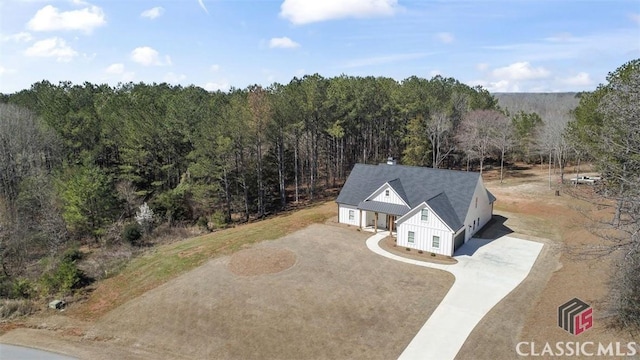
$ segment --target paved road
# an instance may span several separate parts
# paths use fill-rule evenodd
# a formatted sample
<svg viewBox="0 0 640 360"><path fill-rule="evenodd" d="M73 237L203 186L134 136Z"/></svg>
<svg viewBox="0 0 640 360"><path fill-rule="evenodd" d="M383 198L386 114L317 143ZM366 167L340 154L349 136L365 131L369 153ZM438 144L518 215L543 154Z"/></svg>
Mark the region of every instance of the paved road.
<svg viewBox="0 0 640 360"><path fill-rule="evenodd" d="M74 360L75 358L59 354L36 349L12 345L4 344L0 344L0 359L5 360Z"/></svg>
<svg viewBox="0 0 640 360"><path fill-rule="evenodd" d="M456 279L452 287L439 305L398 359L436 359L443 360L454 359L471 332L483 317L501 300L525 279L543 247L541 243L504 236L495 240L471 239L456 252L455 257L459 263L452 265L437 264L405 258L390 253L379 247L378 242L389 234L385 232L370 237L366 243L370 250L388 258L415 265L439 269L452 273Z"/></svg>

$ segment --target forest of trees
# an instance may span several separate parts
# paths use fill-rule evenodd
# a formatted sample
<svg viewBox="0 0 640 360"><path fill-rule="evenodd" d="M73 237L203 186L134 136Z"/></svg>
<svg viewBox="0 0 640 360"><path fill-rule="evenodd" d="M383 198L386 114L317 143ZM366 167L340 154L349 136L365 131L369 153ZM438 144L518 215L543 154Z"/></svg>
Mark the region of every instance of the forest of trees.
<svg viewBox="0 0 640 360"><path fill-rule="evenodd" d="M340 186L355 163L379 163L392 156L402 164L482 171L488 161L502 169L505 159L554 164L562 171L568 158L589 155L575 150L564 131L573 114L567 110L544 116L517 108L500 107L495 97L480 87L472 88L451 78L435 77L429 80L413 76L400 82L389 78L339 76L330 79L314 74L265 88L256 85L224 92L210 92L195 86L184 87L165 84L120 84L114 87L106 85L39 82L20 92L0 96L0 296L30 296L35 292L24 279L38 281L40 294L73 287L83 282L82 275L70 265L79 254L68 250L71 244L107 245L119 241L135 242L139 237L151 234L153 226L197 225L210 230L231 223L244 222L324 197L327 189ZM44 275L34 280L35 273Z"/></svg>

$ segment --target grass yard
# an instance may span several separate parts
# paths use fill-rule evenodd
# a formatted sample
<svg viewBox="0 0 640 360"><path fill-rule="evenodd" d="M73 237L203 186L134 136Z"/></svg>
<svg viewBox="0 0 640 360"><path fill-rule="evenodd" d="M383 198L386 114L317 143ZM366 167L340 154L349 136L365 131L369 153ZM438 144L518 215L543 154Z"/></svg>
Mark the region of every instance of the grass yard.
<svg viewBox="0 0 640 360"><path fill-rule="evenodd" d="M440 302L454 281L453 276L445 272L403 264L374 254L366 248L364 241L371 234L336 226L316 224L276 240L261 243L228 256L218 257L116 308L92 324L87 324L79 337L92 342L96 348L92 358L109 358L115 350L131 349L134 359L136 353L155 358L294 359L339 358L396 359ZM252 267L252 262L274 265L263 267ZM84 350L75 350L77 354L88 353ZM242 269L243 264L251 270L247 272ZM292 253L296 261L290 262Z"/></svg>
<svg viewBox="0 0 640 360"><path fill-rule="evenodd" d="M277 239L314 223L323 223L330 217L335 216L336 204L330 201L323 204L258 222L248 224L158 247L151 252L133 260L118 275L100 282L95 290L91 292L87 301L69 309L69 315L82 320L95 320L113 309L178 276L203 264L209 259L230 254L242 248L261 241Z"/></svg>

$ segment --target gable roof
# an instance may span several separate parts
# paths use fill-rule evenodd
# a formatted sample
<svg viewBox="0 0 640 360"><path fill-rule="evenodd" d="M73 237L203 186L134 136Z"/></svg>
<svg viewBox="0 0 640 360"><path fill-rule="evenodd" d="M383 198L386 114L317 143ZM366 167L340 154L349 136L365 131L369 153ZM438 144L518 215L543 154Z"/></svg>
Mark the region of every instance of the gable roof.
<svg viewBox="0 0 640 360"><path fill-rule="evenodd" d="M389 185L398 195L405 203L409 204L409 202L406 194L401 182L399 178L398 178L388 182Z"/></svg>
<svg viewBox="0 0 640 360"><path fill-rule="evenodd" d="M449 200L446 193L442 192L430 199L426 202L429 207L435 211L440 218L448 227L454 231L456 231L464 225L460 218L458 217Z"/></svg>
<svg viewBox="0 0 640 360"><path fill-rule="evenodd" d="M337 203L355 206L359 206L368 196L387 182L404 199L411 209L425 202L439 215L444 222L454 230L458 230L463 224L474 194L477 183L480 177L480 173L420 167L382 164L376 165L356 164L344 185L336 201ZM496 198L490 195L490 201Z"/></svg>

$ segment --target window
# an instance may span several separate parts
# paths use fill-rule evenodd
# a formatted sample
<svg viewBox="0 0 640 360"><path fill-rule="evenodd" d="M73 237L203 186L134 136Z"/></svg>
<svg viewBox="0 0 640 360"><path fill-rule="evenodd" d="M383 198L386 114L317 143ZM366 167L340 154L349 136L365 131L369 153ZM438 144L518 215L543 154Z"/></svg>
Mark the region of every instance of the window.
<svg viewBox="0 0 640 360"><path fill-rule="evenodd" d="M473 226L474 231L476 226L476 222L474 219Z"/></svg>
<svg viewBox="0 0 640 360"><path fill-rule="evenodd" d="M432 241L432 247L435 248L439 248L440 244L440 237L438 236L433 236Z"/></svg>
<svg viewBox="0 0 640 360"><path fill-rule="evenodd" d="M478 199L476 196L475 201L475 208L477 208L478 204Z"/></svg>
<svg viewBox="0 0 640 360"><path fill-rule="evenodd" d="M349 210L349 220L354 220L355 216L354 214L354 210Z"/></svg>
<svg viewBox="0 0 640 360"><path fill-rule="evenodd" d="M422 209L421 212L421 221L428 221L428 210L426 209Z"/></svg>
<svg viewBox="0 0 640 360"><path fill-rule="evenodd" d="M415 233L413 231L409 231L408 234L408 243L414 243Z"/></svg>
<svg viewBox="0 0 640 360"><path fill-rule="evenodd" d="M387 190L385 190L385 197L389 197L390 192L387 188Z"/></svg>

